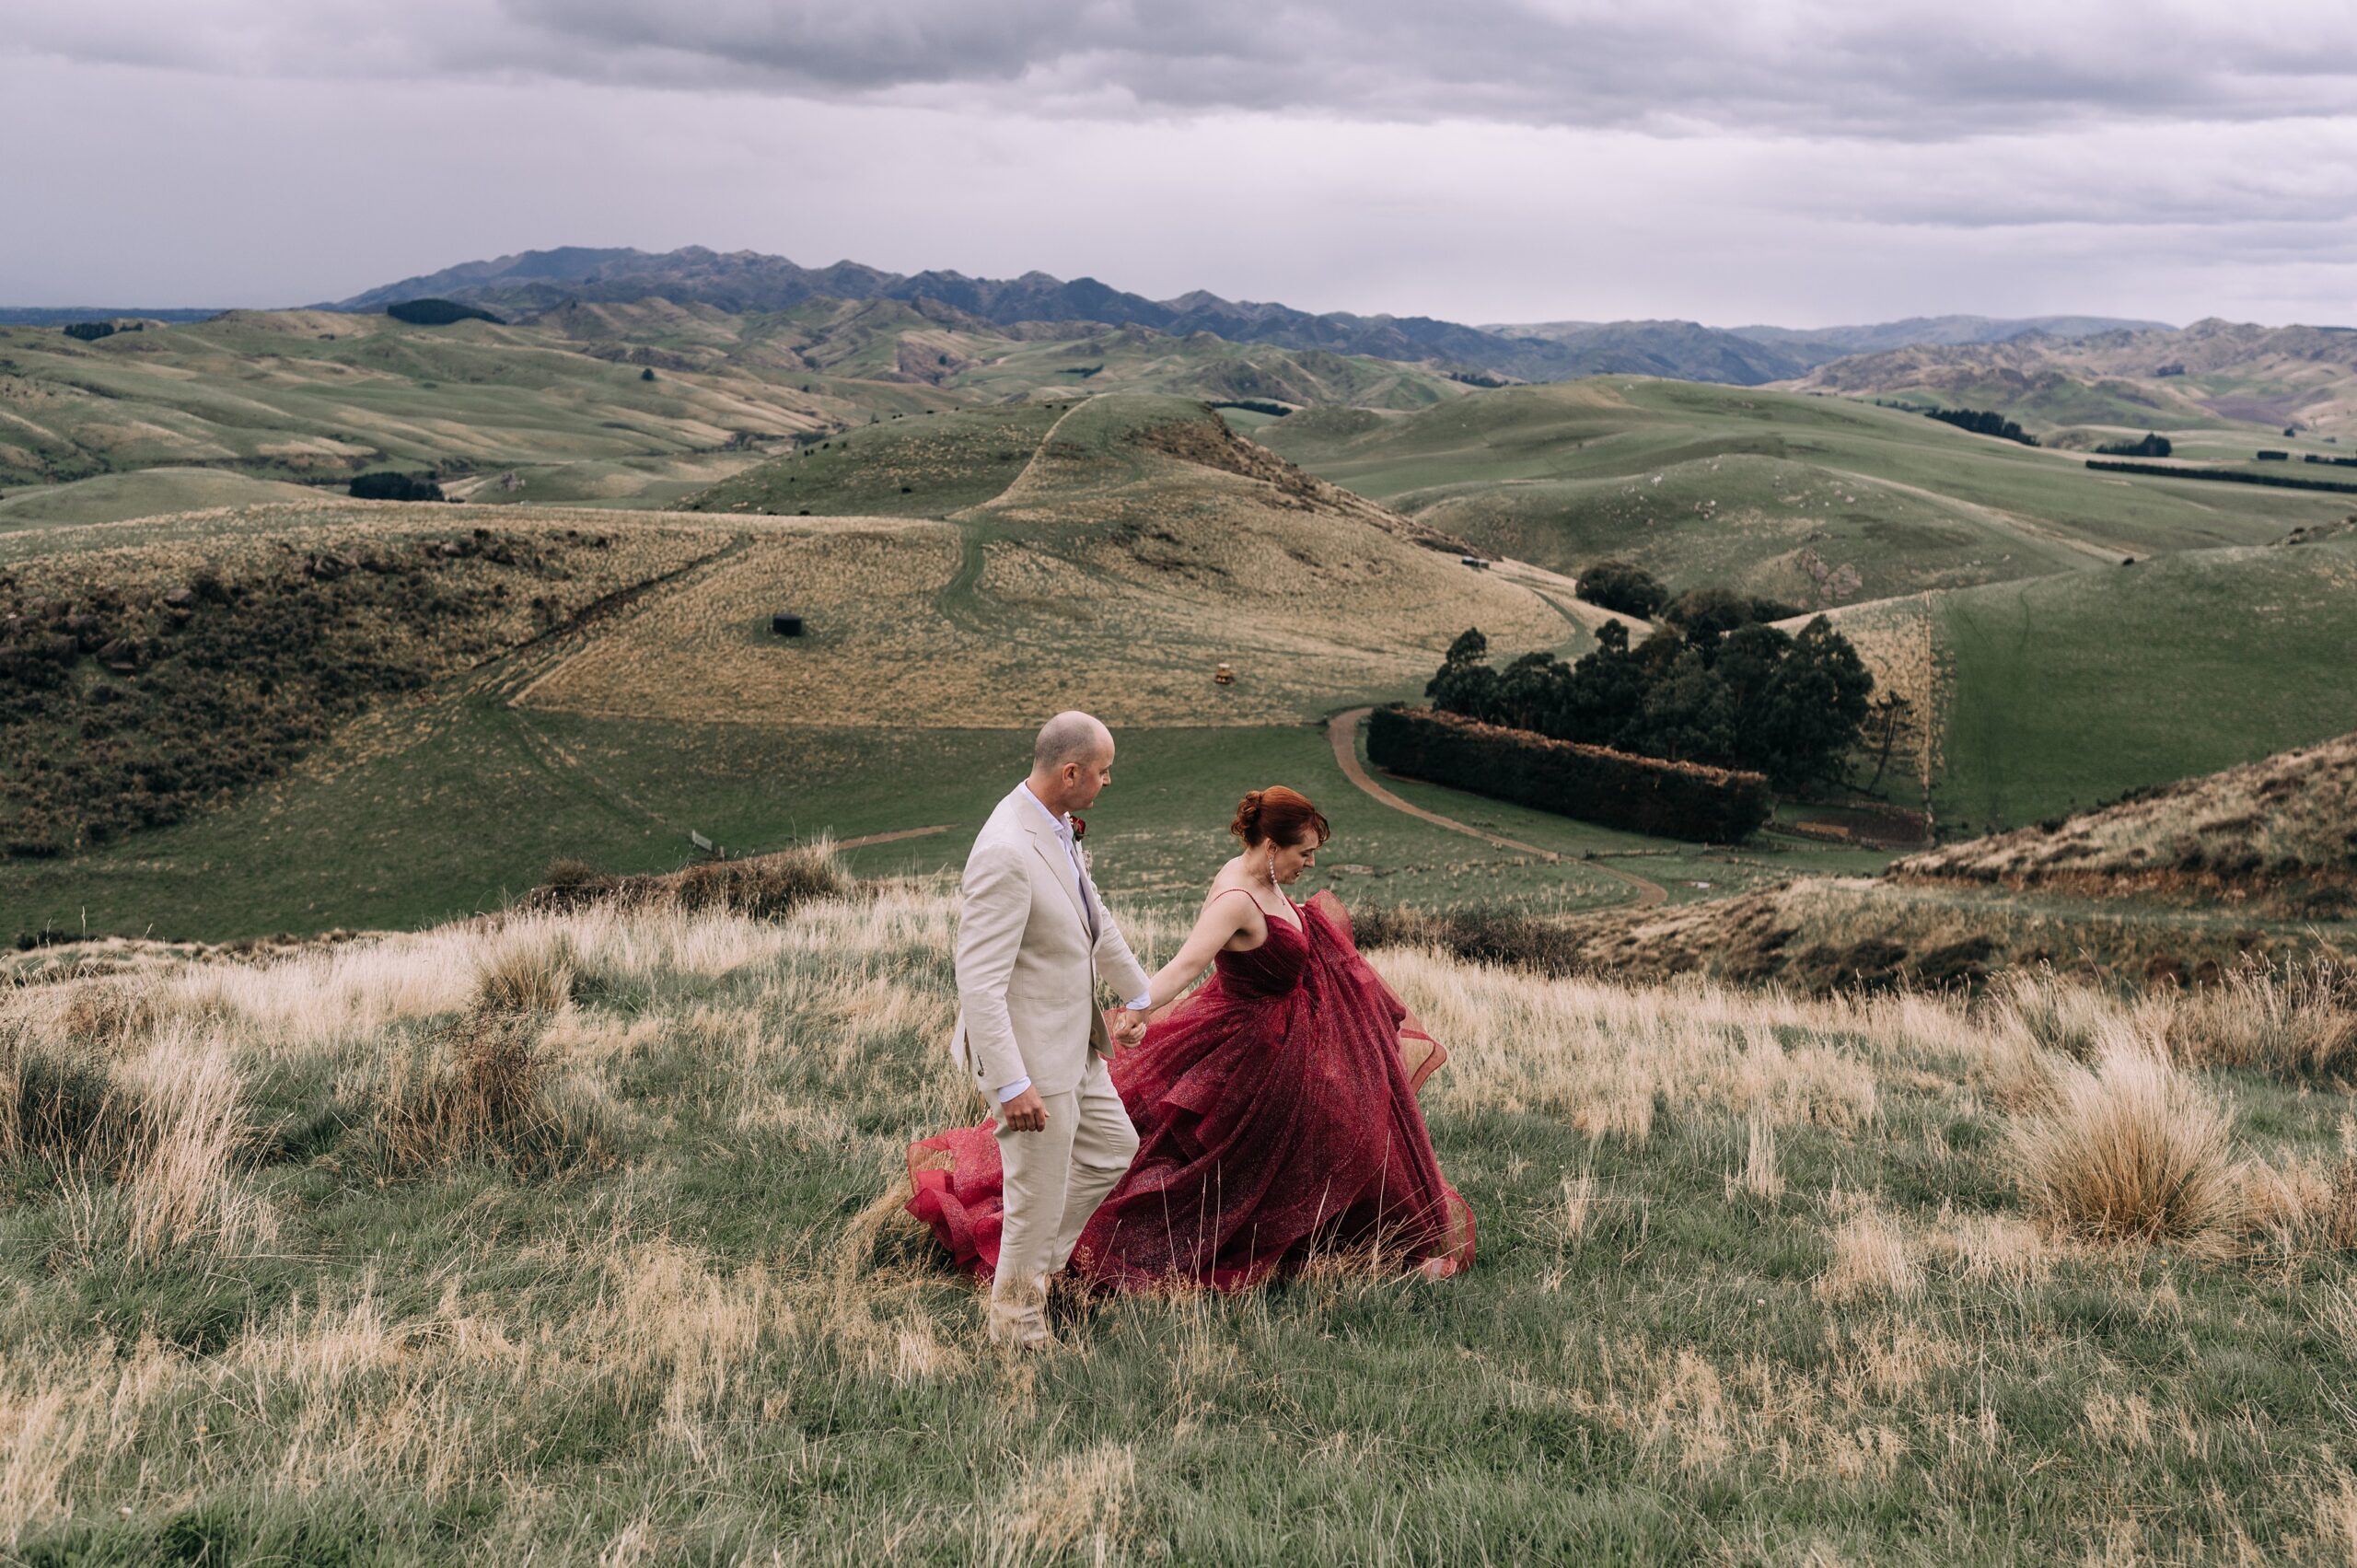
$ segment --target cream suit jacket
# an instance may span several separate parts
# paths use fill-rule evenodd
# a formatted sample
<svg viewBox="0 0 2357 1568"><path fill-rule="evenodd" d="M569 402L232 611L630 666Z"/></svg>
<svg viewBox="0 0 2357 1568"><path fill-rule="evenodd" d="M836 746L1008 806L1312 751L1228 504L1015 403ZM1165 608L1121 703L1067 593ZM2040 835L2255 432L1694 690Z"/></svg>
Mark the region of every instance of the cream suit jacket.
<svg viewBox="0 0 2357 1568"><path fill-rule="evenodd" d="M1019 785L997 806L977 838L965 867L955 963L960 1006L952 1043L980 1092L995 1105L997 1090L1028 1075L1043 1097L1077 1088L1093 1049L1109 1059L1114 1050L1097 1003L1100 971L1126 998L1145 994L1150 981L1090 882L1085 894L1096 909L1097 936L1092 947L1080 881L1046 811Z"/></svg>

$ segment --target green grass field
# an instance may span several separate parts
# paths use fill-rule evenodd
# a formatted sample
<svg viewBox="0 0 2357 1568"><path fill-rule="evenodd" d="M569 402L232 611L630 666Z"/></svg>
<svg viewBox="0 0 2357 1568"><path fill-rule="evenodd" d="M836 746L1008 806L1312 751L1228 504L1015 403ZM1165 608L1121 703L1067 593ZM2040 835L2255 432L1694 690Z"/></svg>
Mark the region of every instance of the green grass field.
<svg viewBox="0 0 2357 1568"><path fill-rule="evenodd" d="M1794 587L1792 555L1805 547L1830 567L1855 573L1849 598L2038 575L2107 557L2272 540L2297 525L2337 517L2348 510L2332 497L2280 491L2219 496L2230 485L2134 482L2085 470L2078 455L2038 451L1852 400L1608 376L1573 383L1504 389L1409 416L1318 409L1271 424L1260 438L1307 470L1492 548L1572 573L1604 554L1631 554L1655 563L1674 586L1731 578Z"/></svg>
<svg viewBox="0 0 2357 1568"><path fill-rule="evenodd" d="M585 857L614 871L669 870L691 859L691 829L740 854L824 833L842 839L942 825L948 832L849 852L845 861L864 876L955 872L982 819L1028 767L1028 735L1010 731L830 730L605 719L511 710L489 696L455 696L365 721L294 774L200 819L65 860L0 862L0 901L20 928L219 939L340 927L411 927L505 904L560 857ZM1622 886L1580 865L1548 865L1378 807L1341 778L1321 728L1292 727L1121 731L1115 784L1089 819L1101 883L1124 897L1190 904L1233 847L1225 828L1245 790L1286 782L1319 801L1338 833L1318 879L1351 901L1499 902L1566 909L1618 903L1629 895ZM1573 854L1590 846L1666 848L1459 796L1456 805L1515 825L1498 830Z"/></svg>
<svg viewBox="0 0 2357 1568"><path fill-rule="evenodd" d="M1936 599L1936 639L1952 672L1936 806L1946 829L1973 833L2096 805L2140 784L2172 782L2357 729L2357 687L2346 676L2357 643L2357 547L2339 539L2288 549L2191 552L2103 572L1969 590Z"/></svg>

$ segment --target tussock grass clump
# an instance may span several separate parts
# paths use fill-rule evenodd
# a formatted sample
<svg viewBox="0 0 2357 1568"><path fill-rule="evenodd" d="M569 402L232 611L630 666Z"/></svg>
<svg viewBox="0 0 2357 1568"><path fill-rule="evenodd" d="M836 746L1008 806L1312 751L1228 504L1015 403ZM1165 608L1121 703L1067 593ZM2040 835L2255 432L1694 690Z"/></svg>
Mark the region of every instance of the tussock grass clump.
<svg viewBox="0 0 2357 1568"><path fill-rule="evenodd" d="M541 885L525 897L519 907L529 911L569 912L602 905L630 911L670 907L691 912L732 912L756 919L776 919L812 900L850 896L858 886L836 859L831 841L822 838L781 852L741 859L700 863L672 874L612 876L582 860L563 859L551 864Z"/></svg>
<svg viewBox="0 0 2357 1568"><path fill-rule="evenodd" d="M54 1039L21 1020L0 1028L0 1160L11 1163L45 1157L79 1166L119 1167L135 1145L140 1122L138 1101L119 1090L107 1060L87 1046Z"/></svg>
<svg viewBox="0 0 2357 1568"><path fill-rule="evenodd" d="M834 857L831 843L824 841L779 853L743 860L710 862L692 866L679 874L674 899L680 908L692 912L726 911L757 919L774 919L810 900L845 896L853 885Z"/></svg>
<svg viewBox="0 0 2357 1568"><path fill-rule="evenodd" d="M1563 925L1513 911L1484 907L1429 912L1402 904L1353 912L1354 939L1363 949L1382 947L1431 947L1468 962L1495 964L1549 975L1569 975L1583 970L1581 940Z"/></svg>
<svg viewBox="0 0 2357 1568"><path fill-rule="evenodd" d="M2049 966L2003 972L1990 989L1990 1017L2000 1030L2014 1033L2040 1048L2081 1063L2094 1061L2107 1035L2125 1016L2121 1003L2112 995L2082 981L2057 974Z"/></svg>
<svg viewBox="0 0 2357 1568"><path fill-rule="evenodd" d="M477 964L476 1009L488 1014L553 1013L570 1002L578 962L574 945L564 934L528 931L504 935L490 946Z"/></svg>
<svg viewBox="0 0 2357 1568"><path fill-rule="evenodd" d="M1831 1234L1832 1260L1827 1271L1816 1281L1816 1294L1829 1303L1884 1297L1895 1301L1911 1300L1922 1292L1922 1275L1909 1240L1895 1220L1878 1205L1870 1201L1860 1203Z"/></svg>
<svg viewBox="0 0 2357 1568"><path fill-rule="evenodd" d="M155 996L149 989L133 981L78 988L66 1003L59 1022L65 1036L100 1051L116 1051L152 1034L160 1019Z"/></svg>
<svg viewBox="0 0 2357 1568"><path fill-rule="evenodd" d="M615 1163L614 1141L606 1115L590 1098L555 1079L542 1044L546 1017L484 1008L391 1061L377 1098L373 1153L386 1174L407 1178L466 1161L489 1160L508 1165L520 1176L543 1176L575 1168L599 1168Z"/></svg>
<svg viewBox="0 0 2357 1568"><path fill-rule="evenodd" d="M226 1041L182 1026L168 1029L129 1074L141 1097L143 1110L132 1164L122 1185L129 1254L145 1259L201 1241L227 1244L269 1224L258 1201L231 1175L231 1163L246 1136L245 1086Z"/></svg>
<svg viewBox="0 0 2357 1568"><path fill-rule="evenodd" d="M2233 1115L2209 1093L2173 1066L2154 1044L2121 1024L2107 1028L2093 1067L2066 1063L2057 1068L2050 1105L2016 1120L2009 1134L2015 1178L2025 1200L2035 1211L2073 1230L2103 1241L2173 1241L2199 1253L2223 1254L2244 1216L2242 1175L2233 1158Z"/></svg>
<svg viewBox="0 0 2357 1568"><path fill-rule="evenodd" d="M2215 986L2198 988L2170 1010L2165 1036L2172 1059L2186 1064L2257 1070L2292 1078L2357 1077L2357 976L2327 961L2231 971Z"/></svg>

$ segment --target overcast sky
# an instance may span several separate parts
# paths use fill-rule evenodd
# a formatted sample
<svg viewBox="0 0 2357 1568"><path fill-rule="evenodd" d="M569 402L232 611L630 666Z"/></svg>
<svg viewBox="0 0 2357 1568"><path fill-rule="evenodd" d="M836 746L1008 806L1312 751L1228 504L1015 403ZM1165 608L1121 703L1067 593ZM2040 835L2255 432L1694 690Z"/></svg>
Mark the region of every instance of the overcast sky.
<svg viewBox="0 0 2357 1568"><path fill-rule="evenodd" d="M2357 323L2357 1L2011 0L4 0L0 64L12 148L0 162L0 304L119 306L285 305L335 297L459 261L555 245L703 246L997 276L1038 269L1165 297L1194 288L1302 307L1493 320L1660 317L1808 326L1955 311Z"/></svg>

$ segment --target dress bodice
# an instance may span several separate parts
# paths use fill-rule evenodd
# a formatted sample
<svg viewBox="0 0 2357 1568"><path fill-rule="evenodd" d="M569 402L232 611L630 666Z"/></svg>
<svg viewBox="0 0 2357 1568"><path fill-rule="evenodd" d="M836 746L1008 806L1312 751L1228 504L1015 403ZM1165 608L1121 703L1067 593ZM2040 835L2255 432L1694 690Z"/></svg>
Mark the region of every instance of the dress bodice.
<svg viewBox="0 0 2357 1568"><path fill-rule="evenodd" d="M1292 904L1294 920L1262 912L1270 933L1260 946L1243 951L1221 949L1213 958L1223 988L1229 995L1239 998L1281 996L1299 987L1307 968L1310 943L1305 927L1308 915L1300 904Z"/></svg>

